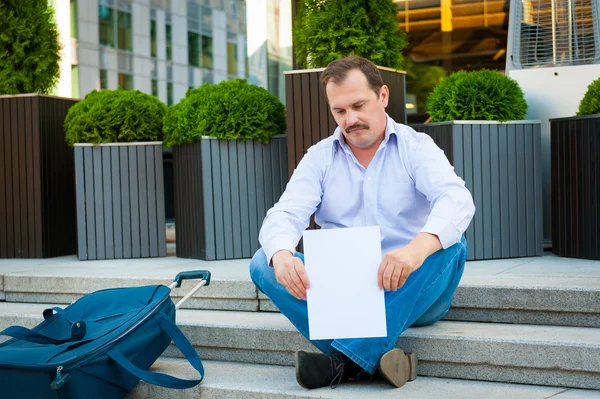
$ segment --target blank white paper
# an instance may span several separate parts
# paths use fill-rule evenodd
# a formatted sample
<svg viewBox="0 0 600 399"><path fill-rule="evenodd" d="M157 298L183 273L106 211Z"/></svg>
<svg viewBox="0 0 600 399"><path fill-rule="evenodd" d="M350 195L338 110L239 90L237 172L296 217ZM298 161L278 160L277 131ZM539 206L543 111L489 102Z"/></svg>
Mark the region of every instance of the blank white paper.
<svg viewBox="0 0 600 399"><path fill-rule="evenodd" d="M352 338L387 337L384 291L379 289L377 279L378 269L382 259L381 254L380 227L374 227L362 227L310 230L304 232L304 245L305 265L310 284L307 294L309 333L310 339L331 339Z"/></svg>

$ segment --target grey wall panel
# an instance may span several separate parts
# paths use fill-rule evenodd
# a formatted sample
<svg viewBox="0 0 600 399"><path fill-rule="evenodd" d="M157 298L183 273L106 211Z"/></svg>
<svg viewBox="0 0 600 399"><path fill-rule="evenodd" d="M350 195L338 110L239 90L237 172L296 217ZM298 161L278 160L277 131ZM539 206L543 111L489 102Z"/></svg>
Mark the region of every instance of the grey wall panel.
<svg viewBox="0 0 600 399"><path fill-rule="evenodd" d="M164 209L160 213L157 204L164 208L164 198L162 178L162 150L160 144L151 144L117 146L113 145L91 146L78 144L75 149L77 188L76 204L78 209L77 222L80 247L78 256L80 260L162 256L166 256L166 245ZM150 239L151 229L153 238L153 252L150 251Z"/></svg>
<svg viewBox="0 0 600 399"><path fill-rule="evenodd" d="M123 146L119 147L120 167L121 197L122 231L123 233L123 258L132 258L132 247L131 224L131 209L130 192L129 159L129 152L127 147Z"/></svg>
<svg viewBox="0 0 600 399"><path fill-rule="evenodd" d="M468 260L493 259L541 255L543 250L542 231L540 147L541 146L540 123L527 122L489 123L474 123L452 122L412 126L418 131L422 131L434 137L445 151L449 151L448 146L452 143L453 165L457 174L465 180L465 184L472 194L476 208L476 213L465 234L469 245ZM452 141L440 136L452 134Z"/></svg>
<svg viewBox="0 0 600 399"><path fill-rule="evenodd" d="M140 257L150 257L149 233L148 210L148 194L147 176L146 153L145 149L137 147L136 151L138 162L137 166L138 170L139 206L140 239Z"/></svg>
<svg viewBox="0 0 600 399"><path fill-rule="evenodd" d="M119 147L114 146L110 147L111 159L111 173L112 195L113 223L113 227L114 235L113 239L114 249L114 254L115 258L119 259L124 257L123 246L123 224L122 217L121 194L121 186L119 154Z"/></svg>
<svg viewBox="0 0 600 399"><path fill-rule="evenodd" d="M103 218L104 222L105 259L114 259L114 229L113 224L114 220L112 202L113 197L112 192L112 182L111 184L112 174L111 168L112 164L111 157L111 150L108 146L101 149L102 155L102 198L103 196L102 204L104 208Z"/></svg>
<svg viewBox="0 0 600 399"><path fill-rule="evenodd" d="M281 136L271 139L268 145L249 140L235 142L204 138L198 142L179 146L174 149L175 213L178 238L177 243L177 256L211 260L242 258L251 257L259 247L258 233L266 212L279 198L282 179L287 183L287 159L285 137ZM182 209L189 207L184 202L186 187L202 187L203 192L198 201L201 210L198 214L181 219ZM200 163L201 173L194 176L179 173L183 159L180 155L189 149L201 149L188 164ZM195 236L194 241L180 240L179 236L184 228L192 229L185 232L189 236ZM279 168L267 172L266 168ZM269 176L267 185L265 175ZM264 164L266 158L269 164Z"/></svg>

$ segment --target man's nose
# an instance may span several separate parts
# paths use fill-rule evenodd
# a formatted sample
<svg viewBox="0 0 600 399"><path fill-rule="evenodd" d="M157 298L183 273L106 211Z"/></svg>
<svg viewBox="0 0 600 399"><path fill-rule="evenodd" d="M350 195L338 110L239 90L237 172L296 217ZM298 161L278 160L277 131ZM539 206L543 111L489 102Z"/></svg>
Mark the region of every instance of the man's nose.
<svg viewBox="0 0 600 399"><path fill-rule="evenodd" d="M349 127L355 125L358 121L358 116L356 112L352 110L353 111L348 111L346 117L346 123L347 127Z"/></svg>

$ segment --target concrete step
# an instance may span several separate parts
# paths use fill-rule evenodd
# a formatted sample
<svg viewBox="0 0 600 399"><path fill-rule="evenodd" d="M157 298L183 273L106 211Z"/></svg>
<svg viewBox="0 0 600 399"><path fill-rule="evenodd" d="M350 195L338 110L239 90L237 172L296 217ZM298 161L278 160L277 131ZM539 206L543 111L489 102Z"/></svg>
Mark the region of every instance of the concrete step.
<svg viewBox="0 0 600 399"><path fill-rule="evenodd" d="M457 290L452 307L445 320L591 327L600 327L600 262L547 256L533 258L468 262L460 285ZM211 285L200 290L183 307L195 309L249 311L277 311L268 298L258 293L248 274L248 259L210 262L172 257L160 258L98 261L78 261L75 256L49 259L20 259L0 260L0 300L21 303L50 303L67 304L87 293L106 288L136 286L151 284L168 284L179 271L205 268L212 272L213 278ZM185 282L182 288L174 291L173 298L179 298L192 287L193 282Z"/></svg>
<svg viewBox="0 0 600 399"><path fill-rule="evenodd" d="M184 390L175 390L156 387L141 381L127 399L150 398L173 399L252 399L330 398L349 399L353 398L370 399L388 398L419 399L437 398L452 399L479 399L483 398L494 399L590 399L600 397L600 392L583 390L513 384L421 377L399 389L394 389L382 382L351 382L339 385L336 389L324 388L313 390L302 389L296 382L294 367L246 364L212 361L204 361L205 377L202 383L196 387ZM183 360L168 358L160 358L150 370L170 374L180 378L188 379L197 378L197 372Z"/></svg>
<svg viewBox="0 0 600 399"><path fill-rule="evenodd" d="M429 376L592 389L600 389L600 328L541 326L441 321L432 326L408 329L398 340L397 345L407 351L414 351L419 359L419 375ZM177 322L184 333L196 348L203 359L281 365L293 365L293 353L297 350L316 351L313 346L301 336L284 316L278 313L193 310L180 310L177 314ZM42 320L41 311L52 305L1 303L0 308L0 329L15 324L32 327ZM172 347L165 352L166 356L176 357L180 354Z"/></svg>

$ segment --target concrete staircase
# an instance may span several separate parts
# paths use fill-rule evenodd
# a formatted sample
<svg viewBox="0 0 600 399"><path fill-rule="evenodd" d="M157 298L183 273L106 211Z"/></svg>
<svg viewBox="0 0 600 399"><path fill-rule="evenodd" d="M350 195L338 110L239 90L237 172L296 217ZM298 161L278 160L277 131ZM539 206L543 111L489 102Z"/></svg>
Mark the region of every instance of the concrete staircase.
<svg viewBox="0 0 600 399"><path fill-rule="evenodd" d="M182 391L166 390L141 383L129 397L136 398L245 398L371 397L444 398L585 398L600 397L600 374L600 262L594 262L545 256L501 261L469 262L451 309L445 319L432 326L408 329L399 339L398 346L418 353L420 378L397 391L382 383L355 383L342 385L336 389L304 390L295 383L292 354L298 349L315 350L252 284L247 273L248 260L209 262L174 258L80 262L73 257L44 260L0 260L0 296L6 300L0 303L0 329L15 324L33 327L42 320L41 311L51 305L64 305L85 294L99 289L161 283L166 284L181 270L208 269L214 274L211 285L200 290L177 315L177 321L206 364L206 378L197 388ZM181 360L177 350L170 347L153 368L191 379L195 372ZM182 288L173 292L173 298L181 297L194 283L186 282Z"/></svg>

